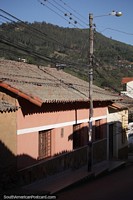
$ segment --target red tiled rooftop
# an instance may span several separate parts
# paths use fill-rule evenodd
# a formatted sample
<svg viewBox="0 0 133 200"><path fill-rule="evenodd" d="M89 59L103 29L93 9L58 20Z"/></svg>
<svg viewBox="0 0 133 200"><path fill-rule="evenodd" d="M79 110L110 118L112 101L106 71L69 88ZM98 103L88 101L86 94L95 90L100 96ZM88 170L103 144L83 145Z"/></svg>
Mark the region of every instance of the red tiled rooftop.
<svg viewBox="0 0 133 200"><path fill-rule="evenodd" d="M122 84L129 83L127 82L133 81L133 77L125 77L123 78L122 79Z"/></svg>

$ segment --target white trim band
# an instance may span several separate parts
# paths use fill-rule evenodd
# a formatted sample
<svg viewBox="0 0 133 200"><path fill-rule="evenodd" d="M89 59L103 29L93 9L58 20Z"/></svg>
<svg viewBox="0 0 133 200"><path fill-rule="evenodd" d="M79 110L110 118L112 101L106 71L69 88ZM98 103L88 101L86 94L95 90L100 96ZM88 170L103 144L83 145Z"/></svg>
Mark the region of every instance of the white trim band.
<svg viewBox="0 0 133 200"><path fill-rule="evenodd" d="M89 122L89 119L83 119L81 120L73 121L61 123L49 125L42 126L30 128L22 129L17 130L17 135L29 133L36 132L44 130L47 130L57 128L68 126L70 126L76 124L85 123ZM101 116L92 118L92 121L103 119L106 119L107 118L106 114L105 116Z"/></svg>

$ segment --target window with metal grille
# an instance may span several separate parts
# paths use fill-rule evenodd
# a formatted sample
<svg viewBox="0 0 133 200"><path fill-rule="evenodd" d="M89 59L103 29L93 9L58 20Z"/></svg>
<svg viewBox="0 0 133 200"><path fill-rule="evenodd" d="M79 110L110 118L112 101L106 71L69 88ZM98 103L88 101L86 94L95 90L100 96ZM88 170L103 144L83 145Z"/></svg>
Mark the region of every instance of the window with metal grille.
<svg viewBox="0 0 133 200"><path fill-rule="evenodd" d="M39 134L39 159L47 158L51 156L51 131L53 130L47 130L43 131L40 131Z"/></svg>

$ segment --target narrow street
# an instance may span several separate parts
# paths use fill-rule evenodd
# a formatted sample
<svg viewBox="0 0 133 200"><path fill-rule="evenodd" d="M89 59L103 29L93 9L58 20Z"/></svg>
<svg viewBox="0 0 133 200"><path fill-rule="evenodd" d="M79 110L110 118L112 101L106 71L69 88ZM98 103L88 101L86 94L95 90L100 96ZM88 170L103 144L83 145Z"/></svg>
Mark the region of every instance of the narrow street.
<svg viewBox="0 0 133 200"><path fill-rule="evenodd" d="M107 200L133 200L133 165L130 165L118 170L108 175L101 177L98 178L94 180L90 181L89 180L83 183L81 183L77 185L67 189L57 194L57 198L60 200Z"/></svg>

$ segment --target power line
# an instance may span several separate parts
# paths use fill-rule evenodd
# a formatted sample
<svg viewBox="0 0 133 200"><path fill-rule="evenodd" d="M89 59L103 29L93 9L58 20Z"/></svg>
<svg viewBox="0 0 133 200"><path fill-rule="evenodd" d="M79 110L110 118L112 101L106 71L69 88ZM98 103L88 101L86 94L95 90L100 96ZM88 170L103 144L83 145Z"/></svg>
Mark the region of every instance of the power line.
<svg viewBox="0 0 133 200"><path fill-rule="evenodd" d="M76 15L74 15L72 12L70 12L71 11L65 8L59 3L55 0L52 1L55 2L55 4L56 4L70 14L65 13L64 15L69 17L69 19L73 19L74 21L77 22L78 24L81 25L82 27L85 27L82 25L83 24L88 27L88 24L85 22L83 20L76 16ZM77 19L81 22L80 24L78 21L75 21L75 19L72 18L73 15ZM82 24L81 23L82 23Z"/></svg>
<svg viewBox="0 0 133 200"><path fill-rule="evenodd" d="M39 54L31 49L27 48L26 47L19 44L12 43L12 42L7 39L3 38L0 38L0 42L7 45L18 49L25 52L30 54L30 55L41 59L47 61L52 62L52 59L49 57L45 55L45 56Z"/></svg>
<svg viewBox="0 0 133 200"><path fill-rule="evenodd" d="M61 9L59 7L63 8L65 11L66 9L54 0L53 1L55 2L53 3L47 0L38 0L38 2L44 6L46 6L49 10L53 12L65 20L70 24L71 24L76 28L80 28L78 27L74 24L79 24L82 28L86 28L85 26L81 24L82 22L83 24L85 24L88 28L88 26L89 25L84 22L79 18L74 15L69 11L67 10L69 13L69 14L66 13ZM59 12L57 12L47 5L48 4L49 4L53 6L53 7L59 11ZM78 19L78 20L75 20L73 17L73 16ZM69 20L65 18L65 17L69 17ZM60 11L63 15L63 16L60 14L59 14ZM80 24L79 20L80 22L81 20L81 22Z"/></svg>
<svg viewBox="0 0 133 200"><path fill-rule="evenodd" d="M47 5L44 3L40 1L42 0L38 0L39 3L44 6L48 8L48 9L56 14L65 20L70 24L72 24L75 28L79 28L77 26L68 20L57 12Z"/></svg>
<svg viewBox="0 0 133 200"><path fill-rule="evenodd" d="M98 69L95 69L95 70L97 73L98 74L106 81L108 82L108 79L106 78L105 77L103 74L98 71ZM121 92L119 90L108 83L108 86L116 92L120 93L118 92ZM110 77L115 78L113 76Z"/></svg>
<svg viewBox="0 0 133 200"><path fill-rule="evenodd" d="M105 32L103 31L110 30L114 31L128 35L133 35L133 33L130 33L116 29L110 28L105 28L104 30L100 31L100 33Z"/></svg>
<svg viewBox="0 0 133 200"><path fill-rule="evenodd" d="M34 30L32 30L33 29L32 26L28 25L24 22L23 23L20 21L19 22L22 23L21 25L23 24L24 27L28 28L28 31L32 31L32 33L34 33L37 34L37 37L41 39L44 40L44 38L40 36L40 34L38 32L36 32ZM15 22L15 21L9 18L4 16L4 15L0 15L2 17L5 19L9 20L5 22L8 22L8 23L11 22L12 24L11 25L15 27L19 27L20 26L20 24L17 23L17 22ZM37 28L36 30L40 31ZM48 39L50 39L49 37ZM46 35L45 36L46 37ZM24 24L23 23L24 23Z"/></svg>
<svg viewBox="0 0 133 200"><path fill-rule="evenodd" d="M62 46L64 47L62 48L66 48L69 49L73 51L76 51L77 54L77 51L73 48L68 47L64 45L58 41L50 37L47 37L49 36L45 33L31 26L28 26L30 25L26 23L16 17L5 11L1 9L0 10L1 12L16 20L22 24L20 25L22 25L27 28L28 28L29 31L32 31L32 33L38 34L38 37L43 40L43 39L40 35L41 32L41 35L49 39L49 40L53 40ZM5 16L1 15L3 18L8 20L19 27L19 24L15 24L17 23L13 20Z"/></svg>
<svg viewBox="0 0 133 200"><path fill-rule="evenodd" d="M1 12L7 15L21 23L22 23L23 26L27 28L28 28L28 30L35 32L33 33L38 33L40 37L40 34L45 37L48 38L48 39L53 41L59 44L59 45L64 47L65 48L69 49L74 50L74 49L67 46L66 46L57 40L53 38L48 36L49 35L37 29L32 26L30 26L23 21L14 16L7 12L1 9L0 10ZM16 23L15 21L10 19L6 17L3 17L9 19L11 22Z"/></svg>
<svg viewBox="0 0 133 200"><path fill-rule="evenodd" d="M29 54L33 57L36 57L42 60L44 60L48 62L50 62L54 64L58 63L62 63L66 64L70 66L72 65L81 66L88 66L84 63L80 63L69 61L63 60L65 61L58 59L53 58L55 57L50 57L47 55L46 54L42 55L39 53L35 51L34 51L28 47L21 44L15 43L16 42L12 42L3 36L1 36L0 41L2 43L12 47L16 48Z"/></svg>
<svg viewBox="0 0 133 200"><path fill-rule="evenodd" d="M16 23L16 22L12 20L7 17L5 17L5 16L0 14L0 17L5 18L3 19L7 19L5 20L6 22L10 21L10 22L15 23ZM7 21L6 20L9 20Z"/></svg>
<svg viewBox="0 0 133 200"><path fill-rule="evenodd" d="M59 3L57 1L53 0L54 3L51 2L47 0L38 0L41 4L45 6L52 11L65 20L70 24L72 24L74 27L79 28L74 24L78 24L83 28L85 28L86 25L88 28L88 24L78 17L71 12L69 12L71 11L65 8ZM46 4L46 3L52 5L52 6L63 14L63 16L58 13L50 7L47 5ZM70 17L69 18L69 20L68 20L62 16ZM78 19L80 21L75 20L74 18ZM65 12L65 14L63 10L67 11ZM73 23L71 22L72 20L73 22ZM67 12L69 13L66 13Z"/></svg>
<svg viewBox="0 0 133 200"><path fill-rule="evenodd" d="M59 60L52 59L52 58L45 55L45 57L43 54L43 56L40 54L39 54L36 52L28 48L28 49L25 47L21 45L11 43L10 41L6 39L1 39L0 37L0 42L7 45L18 49L30 54L31 56L36 57L40 59L44 60L48 62L55 63L59 62ZM77 63L73 63L69 62L66 64L79 64ZM111 86L110 86L112 89L118 92L118 90L117 90ZM107 79L105 79L104 75L103 77L107 82ZM100 91L99 93L101 93Z"/></svg>
<svg viewBox="0 0 133 200"><path fill-rule="evenodd" d="M83 17L81 18L85 20L87 19L75 10L62 0L59 1L63 3L63 5L64 5L70 9L81 17Z"/></svg>
<svg viewBox="0 0 133 200"><path fill-rule="evenodd" d="M9 42L9 45L14 45L14 44L11 44L11 41L6 40L6 44L7 44L7 42ZM80 65L78 63L74 63L74 62L72 63L72 62L69 62L70 65L72 65L72 64ZM21 50L25 50L25 49L23 49L23 47L22 46L20 47L20 45L18 47L20 49L21 48ZM53 62L58 62L59 63L59 62L63 62L63 61L59 61L59 59ZM15 23L15 21L11 20L9 18L6 18L14 23ZM5 42L5 41L3 41L1 40L1 42ZM12 46L17 48L17 46ZM15 44L15 45L18 45L18 44ZM26 46L25 48L27 48ZM51 57L50 59L52 59ZM47 56L47 57L49 57ZM27 49L26 49L27 50ZM55 59L54 59L55 60ZM66 61L65 61L66 62Z"/></svg>
<svg viewBox="0 0 133 200"><path fill-rule="evenodd" d="M15 21L11 19L12 18L16 20L17 20L17 22L20 22L22 26L23 26L29 30L33 32L31 33L39 34L38 37L42 39L43 39L40 35L41 32L41 35L47 37L45 38L51 39L55 41L61 45L65 48L67 48L74 51L74 50L77 51L73 48L70 48L65 46L65 45L62 44L58 41L50 37L48 37L48 35L45 33L33 27L21 20L9 13L1 9L0 10L0 11L10 17L10 18L9 18L5 16L1 15L4 19L6 19L16 25L19 26L19 25L18 23L17 25ZM77 65L85 65L83 66L87 65L83 63L78 64L80 63L70 62L70 65L76 64Z"/></svg>

